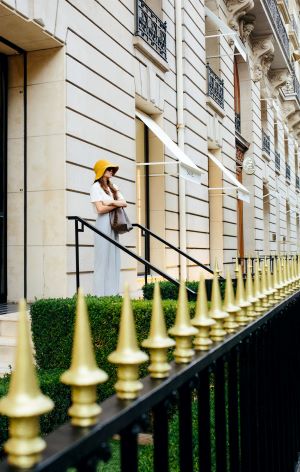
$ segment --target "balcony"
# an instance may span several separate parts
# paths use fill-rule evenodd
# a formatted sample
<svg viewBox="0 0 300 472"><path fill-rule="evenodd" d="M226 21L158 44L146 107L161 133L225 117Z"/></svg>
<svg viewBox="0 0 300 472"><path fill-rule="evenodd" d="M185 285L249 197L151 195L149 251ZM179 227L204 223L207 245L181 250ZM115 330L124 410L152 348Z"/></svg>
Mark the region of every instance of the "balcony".
<svg viewBox="0 0 300 472"><path fill-rule="evenodd" d="M298 175L296 175L296 190L299 191L300 191L300 179Z"/></svg>
<svg viewBox="0 0 300 472"><path fill-rule="evenodd" d="M264 0L264 4L265 4L270 14L272 22L277 34L277 36L286 56L287 59L290 60L289 40L288 35L285 26L282 20L277 6L275 1L273 0Z"/></svg>
<svg viewBox="0 0 300 472"><path fill-rule="evenodd" d="M276 0L259 0L254 3L254 7L251 11L251 16L252 14L256 17L255 26L253 33L254 38L266 37L270 35L274 36L274 58L271 65L272 69L291 69L290 56L289 39L285 25L278 8ZM290 22L290 17L284 21ZM286 7L285 3L283 7Z"/></svg>
<svg viewBox="0 0 300 472"><path fill-rule="evenodd" d="M293 45L296 50L299 46L299 29L297 21L294 14L291 14L291 19L287 26L288 30L288 34Z"/></svg>
<svg viewBox="0 0 300 472"><path fill-rule="evenodd" d="M218 75L213 71L209 65L207 65L207 74L208 86L208 90L207 92L209 97L211 97L223 110L224 108L224 81L218 77Z"/></svg>
<svg viewBox="0 0 300 472"><path fill-rule="evenodd" d="M241 120L240 113L235 113L235 131L239 133L241 133Z"/></svg>
<svg viewBox="0 0 300 472"><path fill-rule="evenodd" d="M262 151L268 155L269 157L270 155L270 136L268 135L263 131L262 134Z"/></svg>
<svg viewBox="0 0 300 472"><path fill-rule="evenodd" d="M291 171L290 166L287 162L286 165L286 179L290 184L291 175Z"/></svg>
<svg viewBox="0 0 300 472"><path fill-rule="evenodd" d="M135 36L141 37L159 56L166 61L167 59L166 36L167 30L167 26L166 22L162 22L154 12L149 7L143 0L136 0L136 27Z"/></svg>
<svg viewBox="0 0 300 472"><path fill-rule="evenodd" d="M297 99L299 107L300 105L300 84L295 74L295 72L293 72L292 80L289 80L284 87L281 88L283 94L285 98L290 99Z"/></svg>
<svg viewBox="0 0 300 472"><path fill-rule="evenodd" d="M281 161L280 153L277 151L275 151L275 171L278 173L280 173L280 159Z"/></svg>
<svg viewBox="0 0 300 472"><path fill-rule="evenodd" d="M289 8L289 4L288 0L277 0L277 4L285 22L285 23L289 23L290 19Z"/></svg>

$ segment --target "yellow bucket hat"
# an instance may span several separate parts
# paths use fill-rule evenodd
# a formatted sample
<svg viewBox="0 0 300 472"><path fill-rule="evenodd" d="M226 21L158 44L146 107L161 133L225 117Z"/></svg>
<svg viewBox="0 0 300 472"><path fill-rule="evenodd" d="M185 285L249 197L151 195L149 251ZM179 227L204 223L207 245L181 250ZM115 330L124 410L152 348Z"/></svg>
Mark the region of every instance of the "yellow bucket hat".
<svg viewBox="0 0 300 472"><path fill-rule="evenodd" d="M93 169L94 169L95 175L95 181L96 181L101 178L104 174L106 169L109 168L113 168L114 170L114 175L118 170L119 168L120 167L106 160L100 160L96 162Z"/></svg>

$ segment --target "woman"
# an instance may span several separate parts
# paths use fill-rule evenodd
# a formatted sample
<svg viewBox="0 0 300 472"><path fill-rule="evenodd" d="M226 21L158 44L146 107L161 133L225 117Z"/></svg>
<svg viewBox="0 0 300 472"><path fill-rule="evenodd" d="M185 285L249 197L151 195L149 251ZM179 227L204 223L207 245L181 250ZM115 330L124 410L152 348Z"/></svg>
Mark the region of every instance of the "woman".
<svg viewBox="0 0 300 472"><path fill-rule="evenodd" d="M118 235L111 227L109 213L118 207L126 207L127 203L116 185L109 180L118 171L119 167L105 160L99 160L94 164L95 180L90 192L90 197L97 214L96 224L96 228L118 242ZM118 295L119 291L120 263L120 249L101 236L95 233L95 253L94 276L94 293L98 296Z"/></svg>

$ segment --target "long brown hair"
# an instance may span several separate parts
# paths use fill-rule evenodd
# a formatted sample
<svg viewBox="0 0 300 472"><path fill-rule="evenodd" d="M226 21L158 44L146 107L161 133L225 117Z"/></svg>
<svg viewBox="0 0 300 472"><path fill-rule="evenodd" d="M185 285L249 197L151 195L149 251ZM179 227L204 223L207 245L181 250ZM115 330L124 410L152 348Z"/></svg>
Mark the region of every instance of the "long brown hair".
<svg viewBox="0 0 300 472"><path fill-rule="evenodd" d="M112 183L108 178L107 181L107 185L105 185L105 181L102 176L98 181L101 187L104 191L105 193L109 195L109 191L108 190L109 188L113 196L114 200L117 200L117 191Z"/></svg>

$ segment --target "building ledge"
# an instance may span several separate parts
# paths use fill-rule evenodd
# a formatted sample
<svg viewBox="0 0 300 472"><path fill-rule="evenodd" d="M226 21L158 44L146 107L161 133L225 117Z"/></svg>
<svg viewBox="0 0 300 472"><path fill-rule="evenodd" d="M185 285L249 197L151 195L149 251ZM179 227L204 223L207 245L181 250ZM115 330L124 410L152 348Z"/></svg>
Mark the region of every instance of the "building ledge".
<svg viewBox="0 0 300 472"><path fill-rule="evenodd" d="M164 72L168 72L169 70L169 66L167 61L166 61L148 45L140 36L135 35L134 37L133 35L133 44L135 48L141 52L149 59L159 68Z"/></svg>
<svg viewBox="0 0 300 472"><path fill-rule="evenodd" d="M215 112L222 118L223 118L227 115L226 114L223 108L218 105L211 97L207 96L206 99L206 103L208 107L209 107Z"/></svg>

